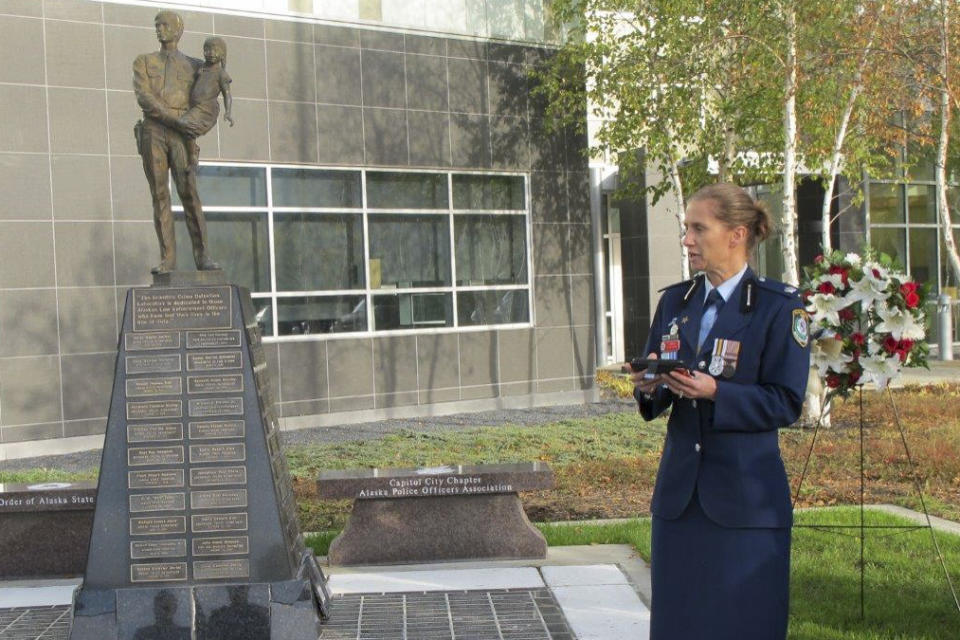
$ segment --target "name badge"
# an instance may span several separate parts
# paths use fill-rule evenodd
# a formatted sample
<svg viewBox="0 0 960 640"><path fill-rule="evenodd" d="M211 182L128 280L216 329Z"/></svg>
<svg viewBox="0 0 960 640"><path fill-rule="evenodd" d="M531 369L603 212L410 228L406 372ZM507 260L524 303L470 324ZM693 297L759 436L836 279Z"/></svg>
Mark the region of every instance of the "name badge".
<svg viewBox="0 0 960 640"><path fill-rule="evenodd" d="M735 374L738 360L741 343L737 341L718 338L714 340L711 362L708 370L711 375L716 376L722 375L725 378L731 378Z"/></svg>

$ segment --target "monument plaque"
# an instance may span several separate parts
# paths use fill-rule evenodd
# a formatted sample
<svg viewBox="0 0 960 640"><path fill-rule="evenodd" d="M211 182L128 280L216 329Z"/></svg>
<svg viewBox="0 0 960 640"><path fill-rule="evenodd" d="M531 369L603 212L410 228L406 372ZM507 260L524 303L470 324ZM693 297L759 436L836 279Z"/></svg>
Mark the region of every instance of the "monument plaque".
<svg viewBox="0 0 960 640"><path fill-rule="evenodd" d="M180 538L181 539L163 540L137 540L131 542L130 555L132 559L145 559L174 558L185 557L187 553L186 539Z"/></svg>
<svg viewBox="0 0 960 640"><path fill-rule="evenodd" d="M199 580L221 579L234 578L245 578L249 576L249 561L244 559L231 559L227 560L216 560L194 561L193 565L194 577Z"/></svg>
<svg viewBox="0 0 960 640"><path fill-rule="evenodd" d="M242 438L245 434L245 422L242 420L229 420L225 421L190 422L189 426L190 440L221 439Z"/></svg>
<svg viewBox="0 0 960 640"><path fill-rule="evenodd" d="M271 628L281 629L284 640L316 640L327 603L326 580L300 535L290 480L280 445L263 353L255 347L260 338L247 291L218 284L188 288L176 284L169 287L134 288L128 293L102 460L96 510L84 584L76 596L71 640L131 640L115 629L136 629L132 611L148 614L153 604L142 601L151 592L167 593L184 607L184 628L200 637L198 601L203 598L227 598L226 590L240 584L264 594ZM286 620L308 620L291 633ZM117 606L104 611L104 597ZM163 274L170 281L182 276Z"/></svg>
<svg viewBox="0 0 960 640"><path fill-rule="evenodd" d="M184 481L185 475L183 469L163 469L159 470L140 470L128 472L128 489L146 489L179 488L184 487Z"/></svg>
<svg viewBox="0 0 960 640"><path fill-rule="evenodd" d="M182 534L186 533L186 520L185 516L168 516L166 517L140 517L130 518L130 535L153 535Z"/></svg>
<svg viewBox="0 0 960 640"><path fill-rule="evenodd" d="M194 537L192 543L192 552L194 556L214 556L237 555L246 555L249 551L249 536L230 536L228 537Z"/></svg>
<svg viewBox="0 0 960 640"><path fill-rule="evenodd" d="M190 483L191 487L197 487L231 485L246 484L247 479L246 468L233 466L229 467L220 466L216 467L199 467L190 469Z"/></svg>
<svg viewBox="0 0 960 640"><path fill-rule="evenodd" d="M187 376L187 388L189 394L232 393L243 393L243 379L241 374L218 374L214 375Z"/></svg>
<svg viewBox="0 0 960 640"><path fill-rule="evenodd" d="M243 399L239 397L234 398L213 398L191 399L189 402L189 413L190 417L239 416L244 414Z"/></svg>
<svg viewBox="0 0 960 640"><path fill-rule="evenodd" d="M179 353L176 354L156 354L129 356L125 357L125 373L129 375L158 373L171 373L180 372L182 367L181 362L181 357Z"/></svg>
<svg viewBox="0 0 960 640"><path fill-rule="evenodd" d="M187 340L187 349L218 348L233 347L240 347L242 339L240 330L227 330L223 331L187 331L186 342Z"/></svg>
<svg viewBox="0 0 960 640"><path fill-rule="evenodd" d="M129 497L129 509L130 513L135 513L157 511L183 511L185 508L185 495L182 491L178 493L166 493L132 494Z"/></svg>
<svg viewBox="0 0 960 640"><path fill-rule="evenodd" d="M227 352L217 352L209 353L205 352L191 353L187 353L187 367L188 371L200 371L223 370L238 369L242 368L242 355L240 351L231 351Z"/></svg>

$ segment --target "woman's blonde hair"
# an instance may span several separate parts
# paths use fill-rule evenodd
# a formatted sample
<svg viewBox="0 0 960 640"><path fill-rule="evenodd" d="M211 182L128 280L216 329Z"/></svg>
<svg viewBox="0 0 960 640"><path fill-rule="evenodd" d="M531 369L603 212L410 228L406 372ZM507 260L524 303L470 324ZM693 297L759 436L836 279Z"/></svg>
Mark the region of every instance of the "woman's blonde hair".
<svg viewBox="0 0 960 640"><path fill-rule="evenodd" d="M770 236L774 229L773 220L763 203L754 199L741 187L732 183L717 183L702 187L688 199L688 202L704 200L713 200L717 205L714 212L717 218L729 228L744 226L748 231L747 250L751 251L759 241L763 240Z"/></svg>

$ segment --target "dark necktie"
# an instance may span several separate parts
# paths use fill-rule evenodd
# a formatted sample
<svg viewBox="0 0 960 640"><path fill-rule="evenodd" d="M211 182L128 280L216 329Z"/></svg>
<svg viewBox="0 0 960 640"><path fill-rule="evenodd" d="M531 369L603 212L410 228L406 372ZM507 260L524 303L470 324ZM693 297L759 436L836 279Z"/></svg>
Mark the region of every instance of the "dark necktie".
<svg viewBox="0 0 960 640"><path fill-rule="evenodd" d="M725 303L717 288L713 288L708 294L703 307L698 338L698 352L702 346L703 343L713 326L720 311Z"/></svg>

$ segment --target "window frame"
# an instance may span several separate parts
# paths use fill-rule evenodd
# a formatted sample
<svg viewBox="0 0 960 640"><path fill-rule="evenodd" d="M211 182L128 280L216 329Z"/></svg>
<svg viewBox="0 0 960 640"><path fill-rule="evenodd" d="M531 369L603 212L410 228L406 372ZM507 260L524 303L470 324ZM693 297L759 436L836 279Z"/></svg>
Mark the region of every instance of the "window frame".
<svg viewBox="0 0 960 640"><path fill-rule="evenodd" d="M204 213L244 213L266 215L269 246L270 291L250 292L254 300L269 300L273 335L264 335L263 340L268 343L410 335L487 331L495 329L529 328L535 326L533 255L533 224L531 212L529 173L523 172L480 170L442 170L370 167L203 161L199 167L237 167L263 170L265 174L266 206L204 206ZM275 214L312 214L360 215L362 221L364 288L278 291L275 225ZM399 214L446 216L449 250L450 284L446 286L422 287L370 288L370 215ZM455 221L458 215L511 216L522 217L525 236L526 282L521 284L478 285L457 285ZM339 296L363 296L366 307L366 329L362 331L279 335L278 299L290 298L332 297ZM359 207L334 207L274 206L273 169L294 169L312 171L360 173L361 202ZM400 208L374 208L368 206L367 173L386 173L444 175L447 192L447 207L434 209ZM452 298L452 319L450 326L375 330L374 323L373 302L376 295L444 293ZM524 209L454 209L453 181L455 175L520 177L522 181ZM472 291L503 291L508 290L527 291L528 321L497 324L459 325L458 293ZM175 204L172 211L182 213L183 205Z"/></svg>

